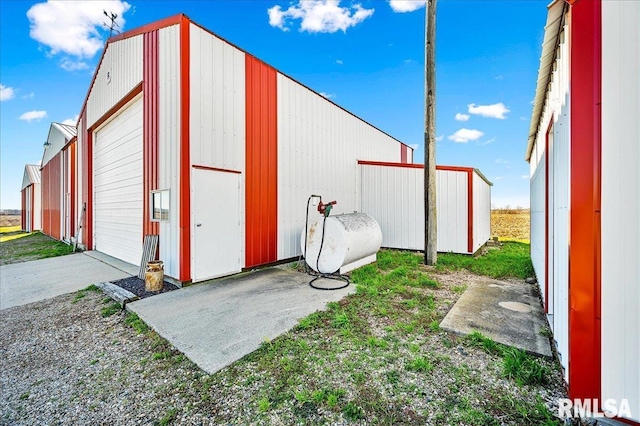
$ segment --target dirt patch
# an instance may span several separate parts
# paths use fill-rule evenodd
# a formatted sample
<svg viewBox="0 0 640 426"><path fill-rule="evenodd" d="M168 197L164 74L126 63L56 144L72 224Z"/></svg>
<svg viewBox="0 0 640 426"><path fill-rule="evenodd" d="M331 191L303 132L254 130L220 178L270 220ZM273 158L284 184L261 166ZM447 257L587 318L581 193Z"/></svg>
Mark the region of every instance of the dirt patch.
<svg viewBox="0 0 640 426"><path fill-rule="evenodd" d="M7 227L20 226L21 224L21 216L19 215L0 215L0 227Z"/></svg>
<svg viewBox="0 0 640 426"><path fill-rule="evenodd" d="M491 224L492 236L496 236L502 239L512 239L526 241L530 241L530 214L529 210L509 210L501 209L499 210L492 210L491 215Z"/></svg>

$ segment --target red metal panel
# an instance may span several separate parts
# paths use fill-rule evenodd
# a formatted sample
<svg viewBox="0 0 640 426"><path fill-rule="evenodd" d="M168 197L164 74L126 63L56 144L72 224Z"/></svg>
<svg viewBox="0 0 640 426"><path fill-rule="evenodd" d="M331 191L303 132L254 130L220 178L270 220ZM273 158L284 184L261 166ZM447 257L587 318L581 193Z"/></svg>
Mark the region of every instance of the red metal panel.
<svg viewBox="0 0 640 426"><path fill-rule="evenodd" d="M407 158L408 148L406 145L400 144L400 162L403 163L408 163Z"/></svg>
<svg viewBox="0 0 640 426"><path fill-rule="evenodd" d="M180 101L180 144L179 183L180 187L179 198L179 250L180 254L179 265L179 281L187 282L191 280L190 214L190 178L191 174L190 161L190 86L190 20L183 14L180 25L180 90L181 94Z"/></svg>
<svg viewBox="0 0 640 426"><path fill-rule="evenodd" d="M276 71L264 63L249 55L246 55L246 175L245 179L246 185L245 197L246 215L245 242L245 268L277 261L277 101L277 84Z"/></svg>
<svg viewBox="0 0 640 426"><path fill-rule="evenodd" d="M22 230L27 230L26 223L26 188L22 190L21 191L21 226Z"/></svg>
<svg viewBox="0 0 640 426"><path fill-rule="evenodd" d="M82 128L84 133L82 141L82 166L81 177L83 184L82 202L86 203L86 207L82 233L83 241L88 251L93 249L93 207L92 203L93 199L93 146L92 137L93 133L91 129L86 129L86 112L83 111L80 120L82 123Z"/></svg>
<svg viewBox="0 0 640 426"><path fill-rule="evenodd" d="M31 205L30 212L31 212L29 220L30 220L30 231L34 231L34 223L35 211L34 213L35 205L35 185L31 185L31 189L30 193L31 197L31 202L30 207Z"/></svg>
<svg viewBox="0 0 640 426"><path fill-rule="evenodd" d="M474 228L473 213L473 177L474 169L466 170L468 179L467 191L468 207L467 217L468 225L468 252L473 254L473 232Z"/></svg>
<svg viewBox="0 0 640 426"><path fill-rule="evenodd" d="M61 182L62 176L61 157L63 152L58 152L42 169L41 174L42 208L43 215L42 232L56 239L61 239L61 201L63 198Z"/></svg>
<svg viewBox="0 0 640 426"><path fill-rule="evenodd" d="M70 232L72 236L75 230L76 218L76 145L77 141L75 140L69 145L70 161L70 213Z"/></svg>
<svg viewBox="0 0 640 426"><path fill-rule="evenodd" d="M600 267L600 200L601 94L601 0L575 0L571 7L571 50L570 54L571 68L571 168L569 278L569 398L600 398L601 380Z"/></svg>
<svg viewBox="0 0 640 426"><path fill-rule="evenodd" d="M550 158L549 134L552 130L553 122L553 112L551 115L552 118L549 123L545 137L545 154L546 158L545 165L545 240L545 269L544 273L545 275L545 297L544 295L545 312L549 313L549 233L549 172L551 156Z"/></svg>
<svg viewBox="0 0 640 426"><path fill-rule="evenodd" d="M158 49L159 37L158 29L144 34L143 39L143 170L143 235L158 234L159 226L157 222L151 221L150 202L150 191L158 188L158 136L159 132L158 113L158 98L159 90L158 67L159 53Z"/></svg>

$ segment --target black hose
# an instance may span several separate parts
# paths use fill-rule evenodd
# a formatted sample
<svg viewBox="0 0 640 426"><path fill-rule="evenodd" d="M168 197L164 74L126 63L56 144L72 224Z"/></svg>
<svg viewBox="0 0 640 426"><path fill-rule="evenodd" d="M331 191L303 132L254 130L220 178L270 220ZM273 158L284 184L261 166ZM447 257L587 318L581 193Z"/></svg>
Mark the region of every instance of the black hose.
<svg viewBox="0 0 640 426"><path fill-rule="evenodd" d="M316 267L317 273L310 269L306 261L307 250L308 226L309 205L311 199L315 197L320 199L320 203L323 199L319 196L312 195L308 198L305 222L305 243L303 257L305 261L305 267L306 273L315 277L308 283L312 288L320 290L336 290L344 288L348 286L350 282L347 276L341 274L331 273L321 273L319 266L319 261L322 251L324 242L326 221L326 216L323 217L323 222L321 242L316 262ZM319 278L324 278L345 281L345 284L337 287L319 287L312 284Z"/></svg>

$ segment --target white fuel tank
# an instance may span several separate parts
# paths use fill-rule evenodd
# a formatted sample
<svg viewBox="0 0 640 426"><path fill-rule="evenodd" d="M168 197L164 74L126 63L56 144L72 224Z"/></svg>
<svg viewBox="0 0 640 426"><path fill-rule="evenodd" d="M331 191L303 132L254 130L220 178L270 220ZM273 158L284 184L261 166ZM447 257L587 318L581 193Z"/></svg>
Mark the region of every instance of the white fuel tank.
<svg viewBox="0 0 640 426"><path fill-rule="evenodd" d="M345 273L362 266L376 261L376 254L380 249L382 238L381 228L375 220L365 213L352 213L326 217L319 216L309 221L305 248L305 241L304 228L301 234L301 248L307 263L313 270L323 273L332 273L336 272ZM323 223L326 219L324 230L324 241L322 241L323 233ZM322 243L322 249L320 258L317 257Z"/></svg>

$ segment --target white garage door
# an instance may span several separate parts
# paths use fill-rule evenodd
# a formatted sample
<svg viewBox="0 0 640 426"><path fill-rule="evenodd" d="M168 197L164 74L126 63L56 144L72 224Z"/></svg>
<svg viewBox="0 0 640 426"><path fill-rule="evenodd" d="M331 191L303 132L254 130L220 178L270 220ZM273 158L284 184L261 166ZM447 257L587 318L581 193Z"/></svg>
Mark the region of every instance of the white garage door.
<svg viewBox="0 0 640 426"><path fill-rule="evenodd" d="M97 131L94 137L94 248L99 251L132 264L140 264L142 253L143 183L142 100L138 99L123 109L118 115Z"/></svg>

